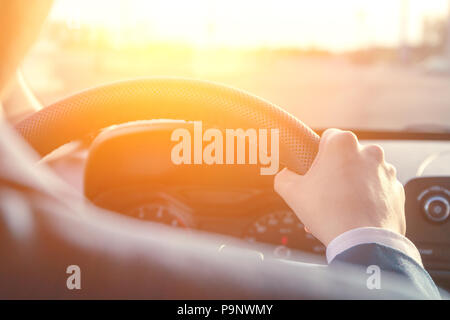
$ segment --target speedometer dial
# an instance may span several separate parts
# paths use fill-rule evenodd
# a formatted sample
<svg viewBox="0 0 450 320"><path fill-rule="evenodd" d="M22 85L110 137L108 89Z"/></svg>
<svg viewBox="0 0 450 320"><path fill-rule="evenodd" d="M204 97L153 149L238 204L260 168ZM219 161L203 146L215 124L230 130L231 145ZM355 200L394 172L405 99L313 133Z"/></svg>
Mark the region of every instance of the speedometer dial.
<svg viewBox="0 0 450 320"><path fill-rule="evenodd" d="M274 249L274 255L281 258L292 258L293 253L293 249L315 253L322 253L325 251L325 247L313 236L309 233L305 232L304 226L295 215L292 211L287 210L271 213L260 217L249 226L244 234L244 238L251 242L259 242L277 245Z"/></svg>
<svg viewBox="0 0 450 320"><path fill-rule="evenodd" d="M174 227L187 228L190 224L185 220L187 220L181 212L179 212L174 208L169 207L163 204L155 203L150 204L146 204L135 207L130 209L126 211L126 214L139 219L151 221L172 226Z"/></svg>

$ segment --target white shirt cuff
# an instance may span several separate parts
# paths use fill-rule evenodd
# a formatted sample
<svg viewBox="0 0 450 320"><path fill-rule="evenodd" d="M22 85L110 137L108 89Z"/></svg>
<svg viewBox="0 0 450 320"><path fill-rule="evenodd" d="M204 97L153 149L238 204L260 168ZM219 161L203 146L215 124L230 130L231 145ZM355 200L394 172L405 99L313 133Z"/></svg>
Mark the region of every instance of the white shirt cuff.
<svg viewBox="0 0 450 320"><path fill-rule="evenodd" d="M386 246L400 251L415 260L419 265L423 266L419 251L411 241L405 237L395 232L386 229L371 227L365 227L361 228L358 228L347 231L338 236L329 243L326 250L326 255L328 263L329 263L339 254L355 246L362 244L374 243Z"/></svg>

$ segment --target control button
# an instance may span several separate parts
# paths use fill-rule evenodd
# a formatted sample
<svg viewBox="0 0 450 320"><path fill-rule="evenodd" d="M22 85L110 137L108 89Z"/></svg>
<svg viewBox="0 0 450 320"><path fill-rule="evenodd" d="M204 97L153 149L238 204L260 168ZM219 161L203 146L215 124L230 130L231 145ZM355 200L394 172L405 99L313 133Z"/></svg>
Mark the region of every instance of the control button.
<svg viewBox="0 0 450 320"><path fill-rule="evenodd" d="M429 219L435 222L443 222L449 217L450 213L450 205L447 199L443 196L439 195L435 195L426 200L424 204L424 211Z"/></svg>

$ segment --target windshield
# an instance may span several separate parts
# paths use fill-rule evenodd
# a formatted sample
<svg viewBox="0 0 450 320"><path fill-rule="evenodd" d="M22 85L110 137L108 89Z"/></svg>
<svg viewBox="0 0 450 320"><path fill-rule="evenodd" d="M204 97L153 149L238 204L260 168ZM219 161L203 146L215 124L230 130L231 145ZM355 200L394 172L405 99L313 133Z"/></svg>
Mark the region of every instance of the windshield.
<svg viewBox="0 0 450 320"><path fill-rule="evenodd" d="M324 1L234 0L193 0L189 1L157 0L57 0L39 40L25 61L22 69L26 80L44 105L86 88L114 81L138 77L157 76L177 76L216 81L249 91L284 108L313 128L340 127L349 129L398 131L402 130L440 132L447 131L450 124L450 43L449 0Z"/></svg>

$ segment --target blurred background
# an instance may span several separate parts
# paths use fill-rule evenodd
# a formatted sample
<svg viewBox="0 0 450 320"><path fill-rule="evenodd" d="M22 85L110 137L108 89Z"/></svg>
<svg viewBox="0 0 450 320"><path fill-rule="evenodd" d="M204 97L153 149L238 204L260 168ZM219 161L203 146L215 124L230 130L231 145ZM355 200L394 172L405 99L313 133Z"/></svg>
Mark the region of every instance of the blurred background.
<svg viewBox="0 0 450 320"><path fill-rule="evenodd" d="M24 77L41 102L46 105L85 88L122 79L149 76L180 76L217 81L250 91L281 106L314 128L336 127L372 130L450 132L450 1L446 0L317 0L313 1L263 0L194 0L186 1L164 0L57 0L39 40L23 64L22 70Z"/></svg>

